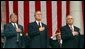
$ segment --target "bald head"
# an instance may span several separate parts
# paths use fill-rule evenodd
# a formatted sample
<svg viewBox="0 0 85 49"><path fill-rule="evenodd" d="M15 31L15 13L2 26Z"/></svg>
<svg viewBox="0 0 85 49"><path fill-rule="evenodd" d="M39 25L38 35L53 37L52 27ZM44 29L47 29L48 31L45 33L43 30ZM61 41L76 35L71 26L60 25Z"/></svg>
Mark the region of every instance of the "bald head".
<svg viewBox="0 0 85 49"><path fill-rule="evenodd" d="M72 25L74 20L73 21L73 17L70 15L69 14L66 18L66 22L68 25Z"/></svg>

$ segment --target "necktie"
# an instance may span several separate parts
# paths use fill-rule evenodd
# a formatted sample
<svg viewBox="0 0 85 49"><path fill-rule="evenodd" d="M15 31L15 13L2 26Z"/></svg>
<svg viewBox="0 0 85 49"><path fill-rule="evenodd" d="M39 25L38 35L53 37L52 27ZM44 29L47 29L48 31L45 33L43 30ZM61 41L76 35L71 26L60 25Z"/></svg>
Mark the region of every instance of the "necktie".
<svg viewBox="0 0 85 49"><path fill-rule="evenodd" d="M40 28L40 21L38 24Z"/></svg>
<svg viewBox="0 0 85 49"><path fill-rule="evenodd" d="M74 30L71 25L70 28L72 31L73 33Z"/></svg>
<svg viewBox="0 0 85 49"><path fill-rule="evenodd" d="M16 26L14 22L14 27L16 30Z"/></svg>
<svg viewBox="0 0 85 49"><path fill-rule="evenodd" d="M19 40L19 33L17 33L17 43ZM14 24L15 29L17 29L15 23Z"/></svg>

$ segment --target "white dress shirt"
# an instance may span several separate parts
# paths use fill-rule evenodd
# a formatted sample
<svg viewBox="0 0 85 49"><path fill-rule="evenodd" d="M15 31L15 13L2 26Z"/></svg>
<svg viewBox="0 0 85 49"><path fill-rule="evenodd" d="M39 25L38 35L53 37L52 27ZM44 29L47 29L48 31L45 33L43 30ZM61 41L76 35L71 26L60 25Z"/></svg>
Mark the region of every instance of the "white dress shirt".
<svg viewBox="0 0 85 49"><path fill-rule="evenodd" d="M74 26L73 25L69 25L69 26L72 31L74 31Z"/></svg>
<svg viewBox="0 0 85 49"><path fill-rule="evenodd" d="M15 24L15 25L18 30L18 24L17 23L12 23L13 27L14 25Z"/></svg>
<svg viewBox="0 0 85 49"><path fill-rule="evenodd" d="M36 19L37 26L38 24L39 26L39 22L40 22L40 26L42 27L42 22L40 21L37 21Z"/></svg>

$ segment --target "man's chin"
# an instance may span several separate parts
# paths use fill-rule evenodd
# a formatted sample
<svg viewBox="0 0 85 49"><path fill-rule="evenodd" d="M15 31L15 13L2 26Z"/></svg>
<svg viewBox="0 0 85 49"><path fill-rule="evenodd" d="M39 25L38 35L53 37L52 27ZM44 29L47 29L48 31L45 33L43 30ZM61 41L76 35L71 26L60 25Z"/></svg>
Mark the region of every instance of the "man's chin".
<svg viewBox="0 0 85 49"><path fill-rule="evenodd" d="M41 19L38 19L38 21L41 21Z"/></svg>

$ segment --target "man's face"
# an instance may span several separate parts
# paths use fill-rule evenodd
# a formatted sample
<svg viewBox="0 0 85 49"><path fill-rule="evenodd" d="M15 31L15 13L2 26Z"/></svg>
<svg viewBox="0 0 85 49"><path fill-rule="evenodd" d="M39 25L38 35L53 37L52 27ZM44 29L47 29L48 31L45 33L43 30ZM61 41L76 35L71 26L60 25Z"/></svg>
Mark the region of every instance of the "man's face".
<svg viewBox="0 0 85 49"><path fill-rule="evenodd" d="M66 20L67 24L72 25L74 20L73 21L73 17L70 15L68 16L67 16Z"/></svg>
<svg viewBox="0 0 85 49"><path fill-rule="evenodd" d="M41 12L39 11L38 10L35 14L35 19L39 21L41 21L42 17L41 16Z"/></svg>
<svg viewBox="0 0 85 49"><path fill-rule="evenodd" d="M11 21L15 23L17 22L17 17L14 13L11 17Z"/></svg>

